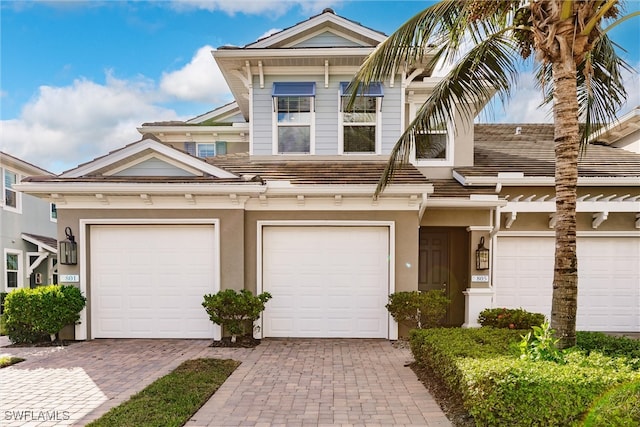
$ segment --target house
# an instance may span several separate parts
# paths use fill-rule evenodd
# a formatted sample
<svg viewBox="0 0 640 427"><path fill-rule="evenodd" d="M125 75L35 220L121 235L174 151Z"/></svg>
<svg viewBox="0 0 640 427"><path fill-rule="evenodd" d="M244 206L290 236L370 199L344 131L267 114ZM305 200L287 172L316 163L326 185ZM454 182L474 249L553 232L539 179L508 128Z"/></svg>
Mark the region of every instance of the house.
<svg viewBox="0 0 640 427"><path fill-rule="evenodd" d="M622 117L616 122L611 124L595 134L592 142L596 144L608 145L637 153L640 153L640 106L638 106Z"/></svg>
<svg viewBox="0 0 640 427"><path fill-rule="evenodd" d="M57 213L55 204L21 192L16 189L16 185L25 177L33 175L52 176L50 172L3 152L0 152L0 171L3 197L0 203L0 249L3 259L1 267L0 292L9 292L15 289L57 283L57 242L55 237L57 232Z"/></svg>
<svg viewBox="0 0 640 427"><path fill-rule="evenodd" d="M384 308L391 292L442 288L452 300L446 320L449 325L475 326L478 313L484 308L498 306L521 307L550 314L553 260L554 194L553 128L549 125L466 125L463 115L430 135L434 148L417 153L378 199L372 196L393 145L437 82L430 69L417 64L360 92L352 109L346 107L347 84L363 60L387 36L326 9L323 13L243 47L224 46L213 53L236 101L186 122L147 123L139 128L141 139L56 176L31 176L18 186L20 191L56 203L59 212L58 239L65 240L64 230L71 230L78 245L78 259L59 266L89 298L75 331L75 338L140 337L220 338L220 330L213 327L201 306L203 294L229 288L271 293L273 297L258 324L258 337L367 337L397 339L399 328ZM580 277L578 325L579 329L640 332L640 155L611 146L592 145L580 163L578 218Z"/></svg>

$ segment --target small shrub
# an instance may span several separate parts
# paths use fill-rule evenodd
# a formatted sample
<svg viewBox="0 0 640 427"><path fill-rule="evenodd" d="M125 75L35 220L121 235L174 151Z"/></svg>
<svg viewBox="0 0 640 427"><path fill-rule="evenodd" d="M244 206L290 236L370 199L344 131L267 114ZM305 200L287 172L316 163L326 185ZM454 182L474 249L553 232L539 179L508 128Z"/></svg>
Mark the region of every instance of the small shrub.
<svg viewBox="0 0 640 427"><path fill-rule="evenodd" d="M0 316L4 311L4 305L5 299L7 295L7 292L0 292Z"/></svg>
<svg viewBox="0 0 640 427"><path fill-rule="evenodd" d="M404 324L410 327L419 329L436 327L440 325L446 313L447 307L450 303L450 299L446 297L444 291L440 290L430 290L423 292L419 291L403 292L394 293L389 296L389 302L386 306L387 309L397 322Z"/></svg>
<svg viewBox="0 0 640 427"><path fill-rule="evenodd" d="M214 294L210 294L204 295L204 300L202 304L213 323L220 325L231 335L232 342L235 342L237 335L247 335L247 331L251 330L249 325L260 317L260 315L265 308L265 303L272 298L271 294L264 292L256 296L247 290L241 290L239 293L232 289L228 289Z"/></svg>
<svg viewBox="0 0 640 427"><path fill-rule="evenodd" d="M519 345L521 353L520 359L527 359L533 361L551 361L560 363L564 361L563 354L556 346L559 340L554 338L555 331L550 328L549 322L545 322L540 326L533 326L533 335L531 331L524 335Z"/></svg>
<svg viewBox="0 0 640 427"><path fill-rule="evenodd" d="M65 325L77 322L80 317L79 313L84 308L86 301L78 288L68 285L51 285L30 289L17 289L8 294L5 301L5 311L4 316L6 332L11 341L18 343L30 343L45 340L48 334L53 341L56 335Z"/></svg>
<svg viewBox="0 0 640 427"><path fill-rule="evenodd" d="M485 309L479 314L478 321L482 326L487 326L497 328L520 329L526 330L530 329L534 326L541 326L545 321L545 316L540 313L531 313L521 308L517 309L497 308L493 308L491 309Z"/></svg>

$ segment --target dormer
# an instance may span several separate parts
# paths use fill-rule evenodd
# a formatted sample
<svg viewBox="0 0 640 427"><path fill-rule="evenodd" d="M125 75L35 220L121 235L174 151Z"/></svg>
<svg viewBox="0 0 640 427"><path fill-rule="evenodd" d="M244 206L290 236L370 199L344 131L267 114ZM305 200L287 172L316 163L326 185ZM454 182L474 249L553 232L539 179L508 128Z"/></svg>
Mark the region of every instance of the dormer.
<svg viewBox="0 0 640 427"><path fill-rule="evenodd" d="M168 144L175 148L185 151L192 155L203 159L220 155L248 152L249 146L249 125L241 112L237 102L232 102L223 106L185 121L178 121L145 123L136 129L143 135L147 134L152 135L160 141Z"/></svg>
<svg viewBox="0 0 640 427"><path fill-rule="evenodd" d="M421 64L408 64L384 81L375 82L367 88L358 88L357 101L352 105L345 104L347 86L366 58L387 35L337 15L330 9L325 9L323 13L242 47L224 46L212 53L234 96L241 114L250 124L249 154L253 160L265 160L386 160L393 147L439 80L429 62L429 51ZM435 147L412 154L412 162L431 177L451 177L452 167L473 165L473 117L466 121L458 115L454 123L441 123L431 135L423 135L435 143Z"/></svg>

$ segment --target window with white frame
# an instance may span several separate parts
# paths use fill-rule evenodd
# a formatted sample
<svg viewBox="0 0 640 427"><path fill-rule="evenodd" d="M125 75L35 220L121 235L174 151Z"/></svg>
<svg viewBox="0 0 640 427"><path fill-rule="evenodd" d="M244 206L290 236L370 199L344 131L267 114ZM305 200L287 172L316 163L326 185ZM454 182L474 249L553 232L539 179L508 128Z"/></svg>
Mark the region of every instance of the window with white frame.
<svg viewBox="0 0 640 427"><path fill-rule="evenodd" d="M360 88L356 97L350 105L352 91L348 91L349 82L340 82L340 121L341 131L339 137L340 153L367 153L374 154L380 152L380 110L383 94L382 85L374 82L365 88Z"/></svg>
<svg viewBox="0 0 640 427"><path fill-rule="evenodd" d="M53 222L57 222L57 207L55 203L50 203L50 220Z"/></svg>
<svg viewBox="0 0 640 427"><path fill-rule="evenodd" d="M5 249L5 281L7 290L14 289L22 287L22 251L13 250L9 249Z"/></svg>
<svg viewBox="0 0 640 427"><path fill-rule="evenodd" d="M7 169L4 169L3 176L3 180L4 206L6 209L20 211L20 203L21 201L19 192L13 188L15 184L17 184L19 179L19 175Z"/></svg>
<svg viewBox="0 0 640 427"><path fill-rule="evenodd" d="M184 147L187 152L192 155L202 158L207 158L227 154L227 141L217 141L215 142L200 143L192 142L185 142Z"/></svg>
<svg viewBox="0 0 640 427"><path fill-rule="evenodd" d="M438 164L445 165L452 164L453 159L452 152L452 140L449 127L443 123L435 123L430 126L428 132L423 132L416 135L415 140L415 158L418 164Z"/></svg>
<svg viewBox="0 0 640 427"><path fill-rule="evenodd" d="M273 84L272 97L274 101L274 154L313 154L314 144L314 118L315 82L277 82Z"/></svg>

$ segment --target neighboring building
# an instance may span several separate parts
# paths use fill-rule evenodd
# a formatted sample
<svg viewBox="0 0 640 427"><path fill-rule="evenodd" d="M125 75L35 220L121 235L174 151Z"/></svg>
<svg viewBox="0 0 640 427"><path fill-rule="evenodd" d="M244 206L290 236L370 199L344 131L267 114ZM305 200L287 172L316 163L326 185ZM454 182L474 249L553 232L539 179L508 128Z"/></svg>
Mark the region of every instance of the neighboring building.
<svg viewBox="0 0 640 427"><path fill-rule="evenodd" d="M413 155L412 164L402 169L380 197L372 197L393 145L438 80L423 66L412 67L360 93L353 110L345 110L345 88L363 60L387 36L328 11L243 47L222 47L213 54L237 101L187 122L145 124L139 130L143 139L56 176L30 177L18 189L58 204L59 212L58 234L68 226L75 232L79 250L78 265L62 265L61 273L78 276L81 289L88 295L88 305L76 330L76 338L123 337L219 337L201 306L202 294L228 288L272 293L257 334L267 337L355 337L398 338L398 327L385 309L389 294L398 291L444 289L452 301L446 323L475 327L478 311L491 306L521 307L550 314L553 265L554 187L553 127L549 125L466 125L463 116L431 135L435 147ZM591 330L640 331L640 155L614 147L590 146L580 164L578 222L580 277L578 328ZM476 264L476 251L481 243L490 250L488 266Z"/></svg>
<svg viewBox="0 0 640 427"><path fill-rule="evenodd" d="M640 105L620 118L617 122L605 127L599 132L597 132L592 140L597 144L607 145L618 148L622 148L626 150L640 154Z"/></svg>
<svg viewBox="0 0 640 427"><path fill-rule="evenodd" d="M57 214L56 205L27 194L23 194L15 188L22 178L33 175L54 176L49 172L5 153L0 152L0 171L3 196L0 205L0 249L2 253L2 259L0 283L0 292L8 292L15 289L57 283L57 242L55 237L57 233Z"/></svg>

